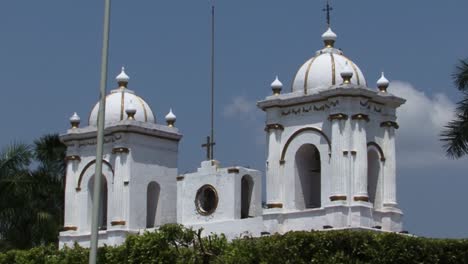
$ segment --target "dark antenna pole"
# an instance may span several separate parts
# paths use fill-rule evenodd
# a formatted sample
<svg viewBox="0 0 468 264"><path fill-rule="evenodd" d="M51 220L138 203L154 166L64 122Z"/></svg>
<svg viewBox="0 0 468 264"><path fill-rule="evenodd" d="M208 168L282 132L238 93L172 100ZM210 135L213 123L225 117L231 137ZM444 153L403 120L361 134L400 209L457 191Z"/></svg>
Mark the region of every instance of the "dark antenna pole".
<svg viewBox="0 0 468 264"><path fill-rule="evenodd" d="M214 138L214 91L215 85L214 81L215 68L214 70L215 64L215 10L215 4L214 0L212 0L211 3L212 4L211 9L211 13L212 17L211 26L211 126L210 147L209 145L210 151L210 160L214 160L214 147L215 143Z"/></svg>

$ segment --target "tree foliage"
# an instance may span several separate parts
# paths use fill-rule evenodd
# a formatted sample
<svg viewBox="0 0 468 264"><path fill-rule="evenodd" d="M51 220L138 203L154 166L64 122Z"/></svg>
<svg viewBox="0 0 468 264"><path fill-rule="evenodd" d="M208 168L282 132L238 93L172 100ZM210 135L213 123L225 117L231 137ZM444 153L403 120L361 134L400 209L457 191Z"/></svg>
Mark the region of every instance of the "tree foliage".
<svg viewBox="0 0 468 264"><path fill-rule="evenodd" d="M58 233L63 221L63 205L64 185L63 178L65 167L65 147L60 141L58 135L46 135L35 141L33 146L22 144L13 144L3 150L0 154L0 251L14 248L19 249L29 248L34 246L57 242Z"/></svg>
<svg viewBox="0 0 468 264"><path fill-rule="evenodd" d="M115 247L104 246L98 250L98 263L120 264L147 263L234 263L239 264L250 263L367 263L387 264L400 263L408 264L417 263L468 263L468 240L418 238L401 234L358 231L332 231L290 232L283 235L275 235L259 238L245 237L228 242L224 236L215 236L201 237L201 230L196 231L176 224L169 224L154 232L147 232L142 235L130 235L123 245ZM30 264L43 263L65 263L75 264L88 263L88 249L77 246L57 250L52 246L42 246L25 251L16 250L0 253L0 264L9 263L26 263Z"/></svg>
<svg viewBox="0 0 468 264"><path fill-rule="evenodd" d="M457 104L455 119L449 122L442 133L441 136L442 141L445 142L444 148L445 147L447 155L452 158L459 158L467 154L468 154L468 58L459 62L453 75L454 84L463 95L463 99L459 102Z"/></svg>

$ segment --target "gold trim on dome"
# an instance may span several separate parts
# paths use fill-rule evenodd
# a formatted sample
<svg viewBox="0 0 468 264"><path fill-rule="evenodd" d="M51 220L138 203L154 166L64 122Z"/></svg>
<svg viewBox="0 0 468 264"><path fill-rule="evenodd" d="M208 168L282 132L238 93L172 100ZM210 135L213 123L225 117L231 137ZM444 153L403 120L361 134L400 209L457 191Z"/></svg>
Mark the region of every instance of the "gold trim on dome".
<svg viewBox="0 0 468 264"><path fill-rule="evenodd" d="M124 95L125 93L123 89L122 88L121 97L121 109L120 120L123 120L124 116L124 101L125 97Z"/></svg>
<svg viewBox="0 0 468 264"><path fill-rule="evenodd" d="M307 86L308 82L309 74L310 69L313 63L317 57L318 56L315 56L311 58L308 66L307 67L305 74L304 83L304 94L307 94Z"/></svg>
<svg viewBox="0 0 468 264"><path fill-rule="evenodd" d="M334 53L330 53L331 58L332 70L332 85L335 85L336 84L335 67L335 60L333 54Z"/></svg>
<svg viewBox="0 0 468 264"><path fill-rule="evenodd" d="M138 96L136 96L137 98L140 102L143 108L144 115L144 119L146 123L148 120L147 115L147 111L145 105L145 104L142 98Z"/></svg>

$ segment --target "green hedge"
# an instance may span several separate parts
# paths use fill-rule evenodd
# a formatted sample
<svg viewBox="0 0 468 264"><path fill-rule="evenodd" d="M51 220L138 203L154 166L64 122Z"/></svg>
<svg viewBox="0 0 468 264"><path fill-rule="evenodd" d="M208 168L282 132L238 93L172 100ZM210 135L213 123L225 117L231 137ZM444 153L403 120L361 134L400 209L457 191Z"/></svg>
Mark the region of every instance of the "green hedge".
<svg viewBox="0 0 468 264"><path fill-rule="evenodd" d="M228 242L224 236L212 236L201 239L201 230L196 231L177 225L165 225L156 232L149 232L139 236L129 236L123 245L116 247L104 247L99 249L98 263L231 263L364 263L468 263L468 240L418 238L404 235L385 233L354 231L290 232L284 235L275 235L258 238L243 238ZM58 263L70 264L79 263L88 263L88 250L76 245L72 248L57 249L52 245L39 247L24 251L12 250L0 254L0 264L23 263L27 264Z"/></svg>

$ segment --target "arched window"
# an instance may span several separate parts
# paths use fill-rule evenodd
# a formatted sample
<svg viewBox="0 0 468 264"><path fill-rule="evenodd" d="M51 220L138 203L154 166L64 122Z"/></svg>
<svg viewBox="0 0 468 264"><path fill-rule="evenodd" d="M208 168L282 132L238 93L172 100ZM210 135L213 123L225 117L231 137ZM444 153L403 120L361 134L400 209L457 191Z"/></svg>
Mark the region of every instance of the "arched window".
<svg viewBox="0 0 468 264"><path fill-rule="evenodd" d="M374 207L380 207L382 200L382 193L383 191L382 184L381 169L382 171L380 157L378 151L374 149L369 149L368 152L368 191L369 201L374 204Z"/></svg>
<svg viewBox="0 0 468 264"><path fill-rule="evenodd" d="M98 226L100 230L105 230L107 227L107 208L108 196L107 181L106 179L103 175L101 178L100 201L100 208L98 222ZM88 197L89 195L88 204L88 219L89 225L91 228L92 218L92 212L94 197L94 176L92 176L89 181L88 184Z"/></svg>
<svg viewBox="0 0 468 264"><path fill-rule="evenodd" d="M241 180L241 218L248 218L249 216L250 207L251 203L253 188L254 183L250 175L244 175Z"/></svg>
<svg viewBox="0 0 468 264"><path fill-rule="evenodd" d="M296 206L298 209L311 208L317 208L321 207L321 163L320 154L316 146L312 144L303 144L298 150L295 155L296 175L297 173L296 182Z"/></svg>
<svg viewBox="0 0 468 264"><path fill-rule="evenodd" d="M147 228L151 228L155 227L158 223L157 215L157 211L159 203L160 188L159 184L153 181L148 184L147 191L147 209L146 226Z"/></svg>

